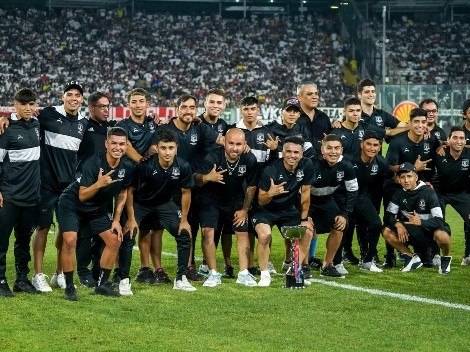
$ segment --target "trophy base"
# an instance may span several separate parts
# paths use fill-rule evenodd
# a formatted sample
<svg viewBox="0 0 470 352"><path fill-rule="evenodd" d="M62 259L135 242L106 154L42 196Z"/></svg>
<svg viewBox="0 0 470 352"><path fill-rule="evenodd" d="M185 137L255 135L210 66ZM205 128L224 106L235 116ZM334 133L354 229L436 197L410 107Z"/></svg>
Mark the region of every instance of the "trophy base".
<svg viewBox="0 0 470 352"><path fill-rule="evenodd" d="M285 277L285 284L283 287L283 288L294 289L304 289L305 287L303 275L301 276L301 280L299 283L294 276L286 274Z"/></svg>

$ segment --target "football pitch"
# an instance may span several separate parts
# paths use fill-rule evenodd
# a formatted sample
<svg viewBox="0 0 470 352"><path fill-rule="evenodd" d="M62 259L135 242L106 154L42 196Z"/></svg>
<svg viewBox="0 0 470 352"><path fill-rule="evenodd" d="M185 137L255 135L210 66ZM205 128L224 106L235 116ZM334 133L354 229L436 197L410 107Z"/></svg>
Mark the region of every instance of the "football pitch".
<svg viewBox="0 0 470 352"><path fill-rule="evenodd" d="M463 222L453 210L448 208L448 220L452 228L453 250L454 258L450 275L444 276L438 274L436 269L422 268L415 272L401 273L399 267L379 273L365 272L346 264L350 274L344 279L323 279L315 271L312 286L302 290L283 289L283 275L275 275L269 288L237 286L234 279L223 279L223 285L213 288L206 288L196 283L197 292L184 292L172 290L172 285L149 285L133 283L134 297L109 298L95 295L91 289L78 286L79 302L65 301L61 289L38 295L16 294L13 299L0 298L0 315L2 319L0 333L1 351L166 351L203 350L226 351L387 351L404 349L414 351L469 351L470 299L469 285L470 267L460 266L463 250ZM174 239L170 235L164 234L164 267L173 278L176 264ZM276 231L273 237L272 256L276 268L280 269L283 258L283 240ZM45 272L51 276L55 268L54 236L50 235L46 252ZM10 284L14 281L12 242L8 256L9 267L7 274ZM320 235L317 256L323 257L326 236ZM132 276L136 274L139 261L139 253L134 251ZM224 269L220 249L218 255L219 272ZM382 239L379 244L379 254L384 255L384 247ZM232 257L235 265L237 260L234 246ZM195 256L202 257L199 247Z"/></svg>

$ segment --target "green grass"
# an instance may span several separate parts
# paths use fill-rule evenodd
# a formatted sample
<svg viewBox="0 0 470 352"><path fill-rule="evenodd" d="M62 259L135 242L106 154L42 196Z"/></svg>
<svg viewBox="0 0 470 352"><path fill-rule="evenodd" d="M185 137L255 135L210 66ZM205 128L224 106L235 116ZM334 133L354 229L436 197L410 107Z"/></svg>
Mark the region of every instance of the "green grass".
<svg viewBox="0 0 470 352"><path fill-rule="evenodd" d="M467 327L470 323L470 311L374 295L316 283L304 290L290 290L282 288L283 276L277 275L268 289L240 287L234 280L223 280L223 285L212 289L197 285L198 291L193 293L174 291L171 286L153 286L133 284L134 296L115 299L94 295L91 289L78 287L79 302L65 302L61 290L35 296L18 294L12 299L0 299L0 315L2 319L0 333L0 351L142 351L170 350L259 351L345 351L387 351L404 348L414 351L469 351ZM438 275L436 269L421 269L417 272L401 273L398 268L380 274L363 272L352 266L347 266L350 273L346 279L334 282L469 305L468 281L470 268L460 266L463 244L462 221L452 209L448 209L448 218L453 230L453 261L451 274L447 276ZM282 264L283 243L279 233L274 233L272 257L277 268ZM45 271L52 274L55 266L54 236L50 236L46 253ZM168 272L174 276L176 259L164 256L164 264ZM175 252L174 239L166 234L164 238L164 251ZM13 256L10 250L8 257L8 277L11 284L14 279ZM323 255L326 235L320 235L318 257ZM138 269L138 252L134 252L133 275ZM378 251L384 253L382 240ZM223 269L219 251L219 269ZM200 257L202 252L198 249L196 255Z"/></svg>

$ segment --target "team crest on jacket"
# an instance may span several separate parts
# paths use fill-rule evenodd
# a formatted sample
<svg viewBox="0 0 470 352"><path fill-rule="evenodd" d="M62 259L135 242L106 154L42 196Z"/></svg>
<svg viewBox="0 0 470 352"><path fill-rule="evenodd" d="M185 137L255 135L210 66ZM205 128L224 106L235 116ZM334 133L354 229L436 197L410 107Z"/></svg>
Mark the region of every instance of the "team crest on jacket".
<svg viewBox="0 0 470 352"><path fill-rule="evenodd" d="M426 204L424 199L420 199L419 204L418 203L420 210L425 210Z"/></svg>
<svg viewBox="0 0 470 352"><path fill-rule="evenodd" d="M337 171L337 181L340 182L343 180L344 176L344 171Z"/></svg>
<svg viewBox="0 0 470 352"><path fill-rule="evenodd" d="M429 143L424 143L423 148L425 153L428 153L430 151L430 147Z"/></svg>
<svg viewBox="0 0 470 352"><path fill-rule="evenodd" d="M198 138L197 134L191 134L190 139L190 144L194 145L197 144Z"/></svg>
<svg viewBox="0 0 470 352"><path fill-rule="evenodd" d="M78 132L81 136L83 133L83 124L79 122L78 125Z"/></svg>
<svg viewBox="0 0 470 352"><path fill-rule="evenodd" d="M238 168L238 172L240 177L241 176L245 174L246 172L246 165L241 165Z"/></svg>
<svg viewBox="0 0 470 352"><path fill-rule="evenodd" d="M462 170L468 170L469 166L470 162L469 164L469 159L462 159L462 163L461 164Z"/></svg>
<svg viewBox="0 0 470 352"><path fill-rule="evenodd" d="M178 179L180 175L180 171L179 167L174 167L172 171L171 178L174 179Z"/></svg>
<svg viewBox="0 0 470 352"><path fill-rule="evenodd" d="M382 126L383 124L383 120L381 116L376 116L376 120L375 118L377 126Z"/></svg>
<svg viewBox="0 0 470 352"><path fill-rule="evenodd" d="M378 170L378 165L374 164L373 166L372 164L371 170L371 174L377 174Z"/></svg>
<svg viewBox="0 0 470 352"><path fill-rule="evenodd" d="M364 130L362 129L360 129L358 135L359 133L359 137L361 140L364 134Z"/></svg>
<svg viewBox="0 0 470 352"><path fill-rule="evenodd" d="M219 134L223 134L224 130L223 132L223 126L222 125L218 125L217 127L217 131Z"/></svg>
<svg viewBox="0 0 470 352"><path fill-rule="evenodd" d="M149 121L148 123L148 127L151 133L154 133L155 131L155 125L153 121Z"/></svg>
<svg viewBox="0 0 470 352"><path fill-rule="evenodd" d="M298 171L297 169L296 177L297 181L302 181L303 177L304 179L304 174L303 169L299 169Z"/></svg>
<svg viewBox="0 0 470 352"><path fill-rule="evenodd" d="M264 143L265 139L265 137L263 133L257 133L256 140L258 144L263 143Z"/></svg>
<svg viewBox="0 0 470 352"><path fill-rule="evenodd" d="M125 169L120 169L118 173L118 178L120 179L124 178L125 174Z"/></svg>

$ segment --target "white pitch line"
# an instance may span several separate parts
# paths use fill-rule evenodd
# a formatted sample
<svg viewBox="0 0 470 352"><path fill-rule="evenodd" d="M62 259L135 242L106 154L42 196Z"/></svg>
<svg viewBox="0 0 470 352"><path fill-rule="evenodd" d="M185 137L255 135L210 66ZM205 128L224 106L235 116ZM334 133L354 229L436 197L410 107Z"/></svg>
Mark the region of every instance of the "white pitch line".
<svg viewBox="0 0 470 352"><path fill-rule="evenodd" d="M470 311L470 306L462 304L454 303L432 299L404 294L402 294L374 289L370 289L351 285L345 284L341 284L336 282L324 280L316 279L309 279L309 281L330 286L337 287L354 291L365 292L373 295L377 295L386 296L403 300L438 305L446 307L465 310Z"/></svg>

